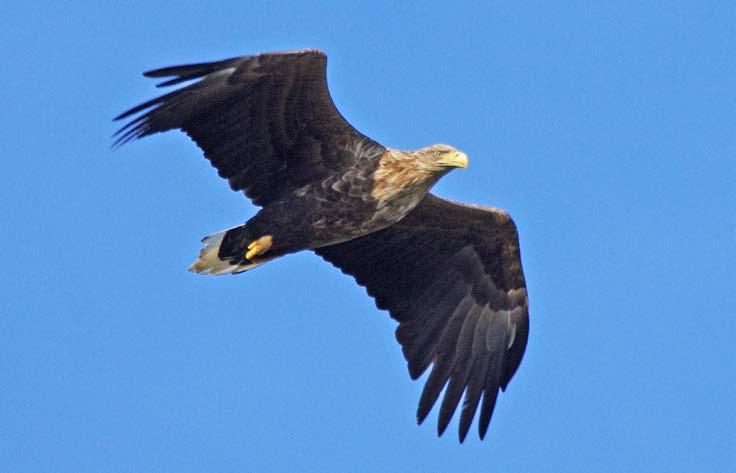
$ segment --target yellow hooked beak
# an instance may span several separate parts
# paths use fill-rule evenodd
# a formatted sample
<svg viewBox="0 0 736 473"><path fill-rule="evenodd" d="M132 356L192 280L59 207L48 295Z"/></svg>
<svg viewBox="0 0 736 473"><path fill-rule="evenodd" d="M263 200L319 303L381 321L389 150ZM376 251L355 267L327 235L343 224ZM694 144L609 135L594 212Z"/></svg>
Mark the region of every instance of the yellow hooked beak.
<svg viewBox="0 0 736 473"><path fill-rule="evenodd" d="M438 164L445 166L451 167L468 168L468 158L466 154L462 152L457 151L452 153L447 156L440 159Z"/></svg>

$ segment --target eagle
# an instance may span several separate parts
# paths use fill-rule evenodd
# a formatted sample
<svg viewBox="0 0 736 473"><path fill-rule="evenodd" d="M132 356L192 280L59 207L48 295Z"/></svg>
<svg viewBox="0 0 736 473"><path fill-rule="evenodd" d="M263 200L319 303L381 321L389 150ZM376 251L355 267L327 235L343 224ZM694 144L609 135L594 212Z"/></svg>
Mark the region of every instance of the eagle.
<svg viewBox="0 0 736 473"><path fill-rule="evenodd" d="M205 237L197 260L189 267L194 273L216 275L242 273L284 255L305 250L312 251L366 288L378 308L387 311L399 323L395 333L414 381L431 367L418 404L417 421L421 425L443 392L436 431L441 437L463 397L458 430L460 443L465 439L479 406L478 432L481 439L485 438L500 390L505 390L520 364L528 341L528 301L515 224L504 210L456 203L428 193L449 170L468 167L468 156L449 145L436 144L410 152L386 147L360 133L345 120L331 99L326 80L327 54L312 49L243 56L219 61L162 68L143 73L147 77L166 79L158 87L188 83L120 114L115 120L129 120L114 135L114 147L158 132L179 129L188 135L234 191L242 191L260 210L242 225Z"/></svg>

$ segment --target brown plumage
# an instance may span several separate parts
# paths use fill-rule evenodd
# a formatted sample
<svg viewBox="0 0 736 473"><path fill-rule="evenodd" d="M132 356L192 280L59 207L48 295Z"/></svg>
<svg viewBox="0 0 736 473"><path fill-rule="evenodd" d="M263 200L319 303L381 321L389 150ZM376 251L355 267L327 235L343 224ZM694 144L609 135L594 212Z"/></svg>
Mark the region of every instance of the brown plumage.
<svg viewBox="0 0 736 473"><path fill-rule="evenodd" d="M326 56L319 51L305 50L240 57L211 63L171 67L148 72L145 76L170 78L158 86L169 86L192 80L196 82L127 111L115 119L136 116L118 131L116 145L155 133L179 128L192 138L233 189L244 192L261 210L243 225L205 238L203 249L190 270L206 274L227 274L245 271L293 251L312 250L363 285L381 309L387 310L399 323L396 334L414 380L433 366L420 400L417 419L422 422L446 386L439 416L438 433L442 434L465 392L458 433L462 442L480 403L479 437L487 431L499 389L504 390L521 362L528 336L527 299L515 225L504 211L453 203L428 194L432 186L451 169L468 165L466 155L447 145L433 145L413 152L389 149L359 133L339 114L328 93L325 74Z"/></svg>

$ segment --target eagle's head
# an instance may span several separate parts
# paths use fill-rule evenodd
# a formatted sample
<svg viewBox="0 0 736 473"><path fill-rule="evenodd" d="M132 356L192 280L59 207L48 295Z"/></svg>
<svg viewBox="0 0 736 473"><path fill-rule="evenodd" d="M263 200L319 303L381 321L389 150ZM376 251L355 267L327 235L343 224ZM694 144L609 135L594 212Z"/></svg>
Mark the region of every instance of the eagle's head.
<svg viewBox="0 0 736 473"><path fill-rule="evenodd" d="M467 155L451 146L444 144L436 144L417 150L414 154L416 158L415 164L421 167L424 171L432 174L437 173L445 173L455 168L467 168L468 164L468 160Z"/></svg>
<svg viewBox="0 0 736 473"><path fill-rule="evenodd" d="M468 158L464 153L448 145L437 144L413 151L402 151L388 148L381 159L378 168L373 175L375 183L371 195L380 201L407 193L418 197L417 203L441 177L454 168L466 168L468 164Z"/></svg>

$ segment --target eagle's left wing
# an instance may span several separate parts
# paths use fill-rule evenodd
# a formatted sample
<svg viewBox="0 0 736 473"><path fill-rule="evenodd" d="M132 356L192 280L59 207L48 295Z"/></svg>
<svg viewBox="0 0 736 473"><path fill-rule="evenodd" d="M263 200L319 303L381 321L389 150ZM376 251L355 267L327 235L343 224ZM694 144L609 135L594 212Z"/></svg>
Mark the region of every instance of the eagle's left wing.
<svg viewBox="0 0 736 473"><path fill-rule="evenodd" d="M502 211L458 204L429 195L420 205L401 221L386 229L343 243L316 249L316 253L356 279L376 301L378 308L387 310L400 323L395 333L406 357L411 378L416 379L433 363L433 368L422 393L417 414L420 423L425 419L449 380L439 413L438 435L444 432L464 392L465 396L459 427L460 441L464 439L483 395L478 429L481 439L485 436L494 408L499 388L503 391L520 364L528 339L528 304L525 283L520 260L517 231L509 215Z"/></svg>

